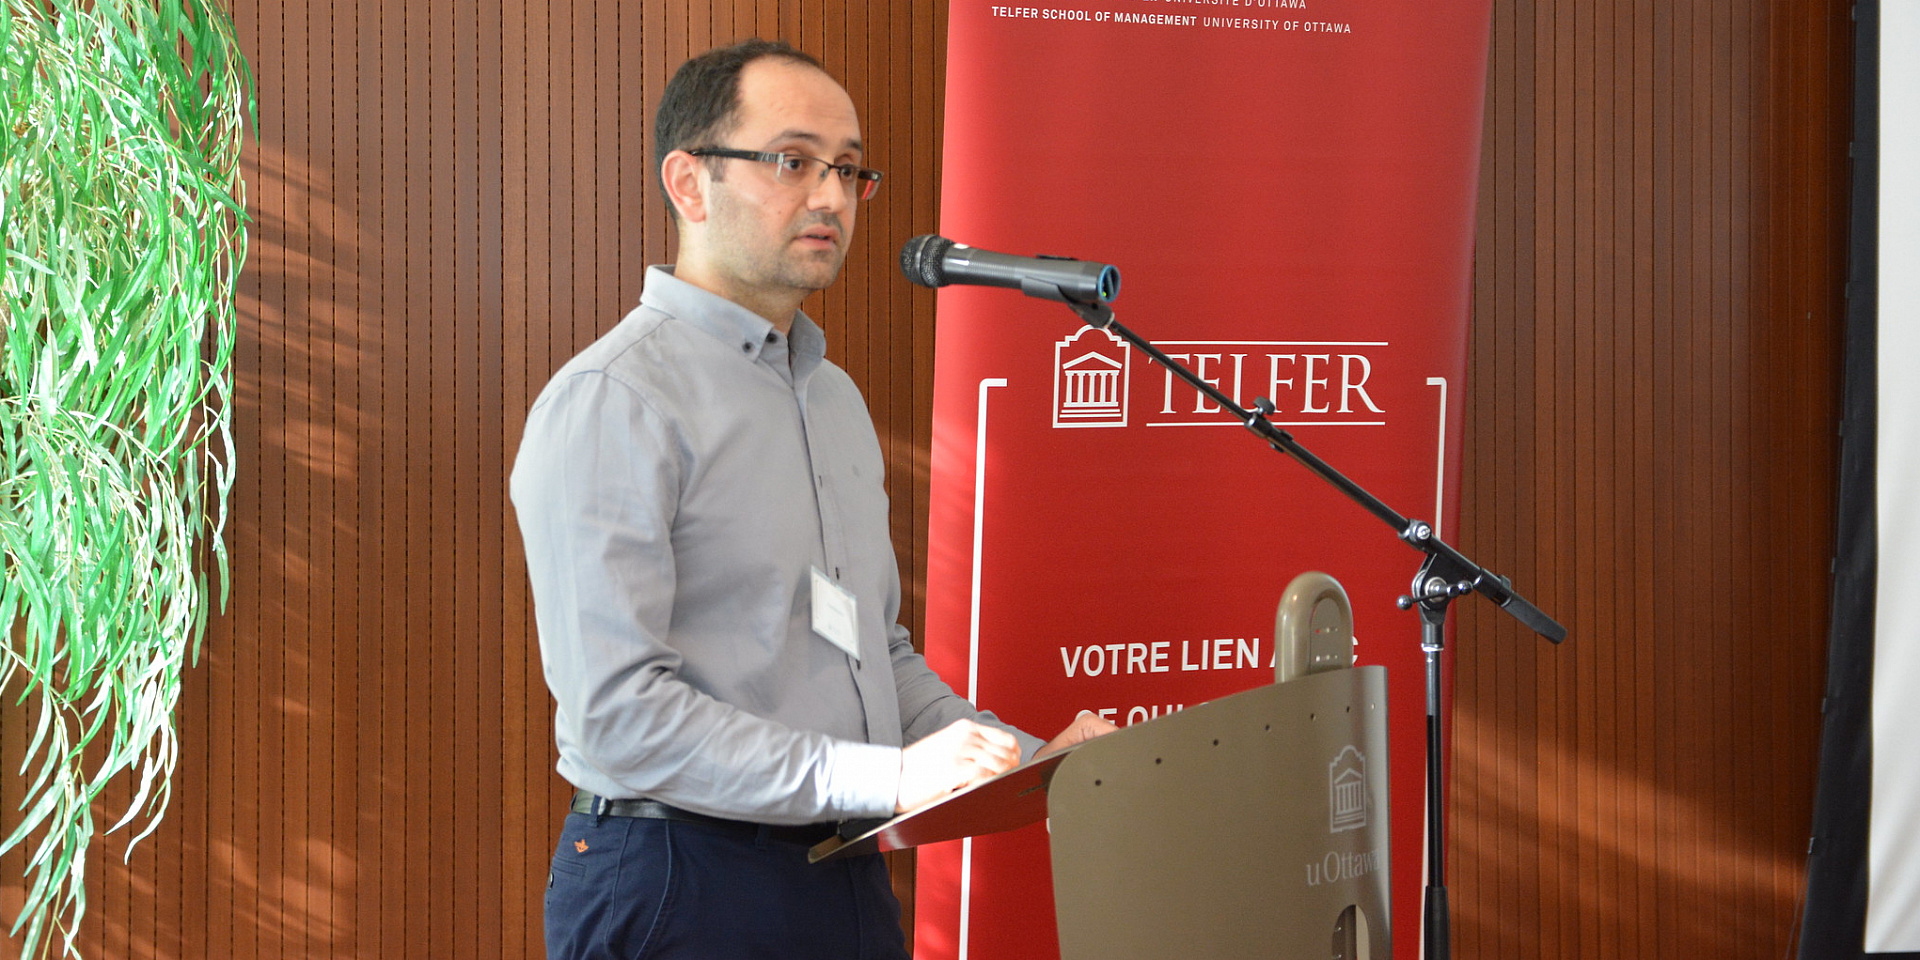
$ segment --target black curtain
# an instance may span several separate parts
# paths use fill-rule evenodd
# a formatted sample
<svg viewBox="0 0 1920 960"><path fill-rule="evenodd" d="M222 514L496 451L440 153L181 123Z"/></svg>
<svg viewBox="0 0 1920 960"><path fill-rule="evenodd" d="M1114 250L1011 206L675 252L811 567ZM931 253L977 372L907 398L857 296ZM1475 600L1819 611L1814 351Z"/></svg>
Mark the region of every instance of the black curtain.
<svg viewBox="0 0 1920 960"><path fill-rule="evenodd" d="M1854 144L1852 151L1845 385L1835 560L1824 716L1799 953L1800 960L1834 960L1864 957L1872 754L1872 699L1876 557L1877 552L1875 486L1878 211L1880 0L1861 0L1856 7ZM1920 958L1920 953L1874 955Z"/></svg>

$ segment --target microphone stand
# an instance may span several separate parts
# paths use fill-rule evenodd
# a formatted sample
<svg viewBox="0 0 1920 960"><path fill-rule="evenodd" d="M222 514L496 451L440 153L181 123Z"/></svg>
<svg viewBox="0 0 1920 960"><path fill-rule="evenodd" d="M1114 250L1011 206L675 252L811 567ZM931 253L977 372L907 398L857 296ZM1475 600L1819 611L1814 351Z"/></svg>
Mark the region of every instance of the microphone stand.
<svg viewBox="0 0 1920 960"><path fill-rule="evenodd" d="M1422 624L1422 648L1425 658L1426 703L1427 875L1423 914L1424 956L1433 960L1450 958L1450 916L1445 883L1445 824L1443 808L1441 661L1446 619L1452 599L1476 592L1487 597L1539 635L1556 644L1566 639L1566 629L1513 590L1510 580L1477 565L1435 535L1431 523L1406 518L1312 453L1267 418L1277 409L1267 397L1259 398L1250 412L1141 337L1119 324L1105 302L1084 302L1048 291L1038 295L1063 301L1088 324L1125 340L1203 394L1277 451L1291 457L1391 527L1399 538L1426 555L1412 582L1411 593L1397 599L1400 609L1418 608Z"/></svg>

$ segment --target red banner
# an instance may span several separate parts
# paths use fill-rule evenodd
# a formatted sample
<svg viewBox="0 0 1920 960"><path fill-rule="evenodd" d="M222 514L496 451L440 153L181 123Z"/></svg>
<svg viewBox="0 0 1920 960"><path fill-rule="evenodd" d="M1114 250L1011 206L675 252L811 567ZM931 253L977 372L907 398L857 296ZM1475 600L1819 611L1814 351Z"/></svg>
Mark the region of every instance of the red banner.
<svg viewBox="0 0 1920 960"><path fill-rule="evenodd" d="M1055 254L1113 263L1124 273L1117 317L1247 407L1264 395L1299 441L1401 512L1452 530L1490 1L1441 4L1359 0L1107 0L1054 7L953 0L951 14L941 234L984 249L1024 255ZM941 674L1007 720L1044 737L1089 708L1125 726L1271 680L1275 603L1293 575L1316 568L1339 578L1352 596L1361 661L1390 668L1395 955L1417 956L1422 876L1424 694L1418 618L1395 607L1420 561L1384 524L1252 436L1137 351L1081 324L1064 306L999 289L950 288L941 294L937 335L927 653ZM1029 958L1056 953L1045 828L1035 828L922 850L916 925L919 957Z"/></svg>

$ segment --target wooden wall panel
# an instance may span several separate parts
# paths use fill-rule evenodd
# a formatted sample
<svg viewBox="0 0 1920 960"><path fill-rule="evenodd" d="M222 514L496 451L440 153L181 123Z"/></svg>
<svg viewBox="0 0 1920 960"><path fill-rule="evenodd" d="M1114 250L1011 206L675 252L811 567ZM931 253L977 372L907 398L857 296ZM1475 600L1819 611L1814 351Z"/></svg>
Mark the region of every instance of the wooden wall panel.
<svg viewBox="0 0 1920 960"><path fill-rule="evenodd" d="M1836 457L1851 53L1848 3L1515 0L1496 4L1482 186L1464 479L1465 549L1515 579L1573 630L1567 646L1550 648L1481 604L1462 604L1457 644L1452 888L1457 950L1462 957L1756 957L1789 955L1802 882L1819 724Z"/></svg>
<svg viewBox="0 0 1920 960"><path fill-rule="evenodd" d="M95 847L83 950L95 958L541 957L540 892L562 802L524 572L505 482L528 403L550 372L632 306L645 264L672 259L670 220L652 185L647 115L671 70L690 53L751 32L793 38L848 84L887 184L868 205L842 283L808 304L871 405L887 456L909 623L921 619L931 402L932 295L897 280L893 254L907 237L937 229L945 2L610 0L235 0L241 38L260 76L260 131L245 157L255 238L241 292L232 598L185 683L174 809L123 866L124 832ZM1846 5L1749 0L1499 0L1489 89L1461 542L1573 626L1570 645L1550 650L1476 603L1459 607L1453 897L1459 954L1474 957L1736 957L1781 955L1789 941L1811 794L1831 514L1848 62ZM19 904L19 853L0 861L0 908ZM13 706L0 716L0 751L17 757L25 736ZM18 783L0 777L0 804L17 804Z"/></svg>
<svg viewBox="0 0 1920 960"><path fill-rule="evenodd" d="M201 665L188 672L181 715L184 744L173 811L124 866L124 834L95 845L83 949L89 957L541 957L540 896L567 789L552 772L551 705L539 671L526 578L505 483L528 404L554 368L617 321L638 299L644 265L671 260L669 217L649 171L651 106L672 70L691 53L746 35L783 36L821 57L856 98L873 164L889 173L882 193L867 205L842 283L806 306L829 330L830 350L867 392L887 455L902 571L914 583L923 567L933 296L898 281L892 258L906 237L935 229L943 3L560 1L522 5L493 0L236 0L236 23L260 79L260 134L245 155L254 241L242 285L236 430L241 468L229 538L235 562L232 603L212 624ZM0 907L20 903L18 853L0 865ZM0 746L17 757L24 741L18 708L7 708Z"/></svg>

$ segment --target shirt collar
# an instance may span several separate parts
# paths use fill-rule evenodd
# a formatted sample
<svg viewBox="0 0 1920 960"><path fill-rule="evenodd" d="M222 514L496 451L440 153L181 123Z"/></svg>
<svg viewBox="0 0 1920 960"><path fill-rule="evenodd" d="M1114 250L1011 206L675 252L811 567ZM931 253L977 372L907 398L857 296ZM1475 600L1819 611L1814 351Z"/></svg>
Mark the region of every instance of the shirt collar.
<svg viewBox="0 0 1920 960"><path fill-rule="evenodd" d="M771 322L745 307L721 296L675 277L672 265L653 265L646 272L641 303L688 323L723 342L732 344L740 356L749 361L758 361L769 346L779 344L781 337ZM788 338L793 355L792 368L796 378L808 373L825 357L825 339L822 329L802 311L796 309Z"/></svg>

